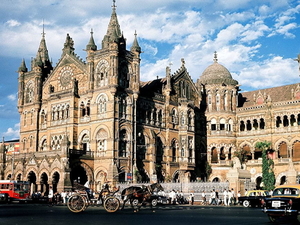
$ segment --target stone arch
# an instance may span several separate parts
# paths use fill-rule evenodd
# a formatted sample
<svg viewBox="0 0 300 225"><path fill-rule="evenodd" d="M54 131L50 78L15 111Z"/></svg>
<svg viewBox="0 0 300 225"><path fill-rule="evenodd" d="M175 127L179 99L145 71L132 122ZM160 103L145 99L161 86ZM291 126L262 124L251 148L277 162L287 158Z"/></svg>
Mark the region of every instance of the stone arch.
<svg viewBox="0 0 300 225"><path fill-rule="evenodd" d="M279 173L276 178L275 184L278 185L284 184L282 182L283 177L285 177L285 183L287 180L287 175L286 171Z"/></svg>
<svg viewBox="0 0 300 225"><path fill-rule="evenodd" d="M95 170L95 183L94 181L95 186L95 190L97 191L101 190L105 182L107 182L107 174L108 174L106 169L102 167L101 167L97 169L97 173Z"/></svg>
<svg viewBox="0 0 300 225"><path fill-rule="evenodd" d="M87 181L89 180L90 181L93 183L94 181L94 174L92 169L90 166L83 162L77 162L72 165L71 166L71 170L70 177L72 185L75 179L78 183L83 184Z"/></svg>

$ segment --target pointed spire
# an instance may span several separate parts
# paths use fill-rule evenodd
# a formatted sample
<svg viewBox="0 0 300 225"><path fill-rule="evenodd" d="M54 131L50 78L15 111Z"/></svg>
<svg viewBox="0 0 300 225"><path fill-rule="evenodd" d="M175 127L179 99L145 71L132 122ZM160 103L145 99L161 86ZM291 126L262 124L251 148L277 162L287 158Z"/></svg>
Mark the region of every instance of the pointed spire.
<svg viewBox="0 0 300 225"><path fill-rule="evenodd" d="M25 61L23 58L20 66L18 70L18 72L27 72L28 70L26 66Z"/></svg>
<svg viewBox="0 0 300 225"><path fill-rule="evenodd" d="M50 62L48 53L48 49L47 48L45 38L44 25L43 23L43 27L42 38L40 42L39 48L36 56L36 59L41 58L41 60L45 65L48 60Z"/></svg>
<svg viewBox="0 0 300 225"><path fill-rule="evenodd" d="M135 37L131 48L131 51L135 51L139 53L141 53L141 48L138 43L137 38L137 34L135 30L135 35L134 33Z"/></svg>
<svg viewBox="0 0 300 225"><path fill-rule="evenodd" d="M96 51L97 49L97 47L94 40L93 35L93 31L91 28L91 35L88 45L86 46L86 50L92 50Z"/></svg>
<svg viewBox="0 0 300 225"><path fill-rule="evenodd" d="M104 37L102 43L102 48L107 48L110 42L119 41L115 39L117 39L121 37L122 35L119 23L118 22L116 11L116 7L115 0L113 0L112 11L112 12L106 35Z"/></svg>
<svg viewBox="0 0 300 225"><path fill-rule="evenodd" d="M217 51L214 52L214 58L213 60L216 64L218 62L217 53Z"/></svg>
<svg viewBox="0 0 300 225"><path fill-rule="evenodd" d="M42 68L43 66L43 71L45 68L45 73L48 74L53 68L49 58L48 50L46 44L45 36L44 25L44 20L43 22L42 37L36 56L36 58L32 61L34 62L33 66L38 66Z"/></svg>

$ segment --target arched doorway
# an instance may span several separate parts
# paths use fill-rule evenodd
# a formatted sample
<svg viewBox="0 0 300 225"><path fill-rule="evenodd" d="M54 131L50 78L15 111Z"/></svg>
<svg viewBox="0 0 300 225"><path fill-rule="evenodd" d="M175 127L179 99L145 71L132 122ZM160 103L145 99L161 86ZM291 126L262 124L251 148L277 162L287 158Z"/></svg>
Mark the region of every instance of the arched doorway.
<svg viewBox="0 0 300 225"><path fill-rule="evenodd" d="M287 176L282 176L280 179L280 185L281 185L285 184L287 180L286 177Z"/></svg>
<svg viewBox="0 0 300 225"><path fill-rule="evenodd" d="M87 174L84 168L78 163L79 164L74 165L74 166L71 171L70 175L72 186L75 180L79 183L81 184L85 184L88 179Z"/></svg>
<svg viewBox="0 0 300 225"><path fill-rule="evenodd" d="M262 181L262 177L260 176L256 178L256 189L259 190L262 188L261 185Z"/></svg>
<svg viewBox="0 0 300 225"><path fill-rule="evenodd" d="M29 181L31 188L31 192L29 193L33 194L32 193L37 191L36 180L37 180L36 175L33 171L30 171L27 177L27 180Z"/></svg>
<svg viewBox="0 0 300 225"><path fill-rule="evenodd" d="M55 194L56 191L57 193L57 186L60 179L60 176L58 172L55 172L52 177L53 190Z"/></svg>
<svg viewBox="0 0 300 225"><path fill-rule="evenodd" d="M48 193L49 188L48 185L48 176L45 172L41 174L40 180L40 184L41 188L40 190L43 195L47 195Z"/></svg>

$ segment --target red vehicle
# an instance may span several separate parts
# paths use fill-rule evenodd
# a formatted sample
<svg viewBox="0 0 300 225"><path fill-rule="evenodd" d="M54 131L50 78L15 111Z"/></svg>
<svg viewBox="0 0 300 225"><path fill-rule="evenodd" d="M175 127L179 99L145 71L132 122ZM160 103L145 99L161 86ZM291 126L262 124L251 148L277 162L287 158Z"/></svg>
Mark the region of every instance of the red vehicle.
<svg viewBox="0 0 300 225"><path fill-rule="evenodd" d="M4 180L0 180L0 201L3 202L9 202L13 201L26 202L30 200L30 187L29 182L24 181Z"/></svg>

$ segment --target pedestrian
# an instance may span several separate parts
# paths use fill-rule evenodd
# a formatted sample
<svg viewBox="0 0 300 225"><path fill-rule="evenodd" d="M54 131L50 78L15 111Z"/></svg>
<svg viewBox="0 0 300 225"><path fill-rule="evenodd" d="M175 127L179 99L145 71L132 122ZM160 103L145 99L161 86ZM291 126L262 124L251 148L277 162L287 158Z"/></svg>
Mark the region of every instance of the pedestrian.
<svg viewBox="0 0 300 225"><path fill-rule="evenodd" d="M189 196L189 204L192 205L194 204L194 194L192 191Z"/></svg>
<svg viewBox="0 0 300 225"><path fill-rule="evenodd" d="M54 195L53 190L51 185L49 188L48 198L48 202L49 206L53 206L53 199Z"/></svg>
<svg viewBox="0 0 300 225"><path fill-rule="evenodd" d="M228 205L229 207L232 203L232 200L231 199L233 198L233 194L232 194L231 190L228 190Z"/></svg>
<svg viewBox="0 0 300 225"><path fill-rule="evenodd" d="M202 200L202 204L205 205L206 205L207 201L206 203L206 195L204 189L201 194Z"/></svg>
<svg viewBox="0 0 300 225"><path fill-rule="evenodd" d="M231 191L232 195L231 202L231 204L235 205L236 202L234 189L232 187Z"/></svg>
<svg viewBox="0 0 300 225"><path fill-rule="evenodd" d="M216 198L216 193L214 188L211 193L211 200L210 204L213 205L217 205Z"/></svg>
<svg viewBox="0 0 300 225"><path fill-rule="evenodd" d="M64 206L66 203L66 196L67 194L65 190L61 192L61 196Z"/></svg>
<svg viewBox="0 0 300 225"><path fill-rule="evenodd" d="M223 197L224 205L227 206L228 206L228 193L226 189L225 189L223 193Z"/></svg>

